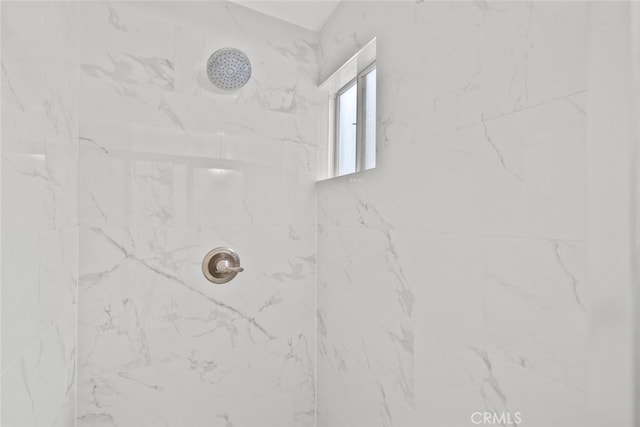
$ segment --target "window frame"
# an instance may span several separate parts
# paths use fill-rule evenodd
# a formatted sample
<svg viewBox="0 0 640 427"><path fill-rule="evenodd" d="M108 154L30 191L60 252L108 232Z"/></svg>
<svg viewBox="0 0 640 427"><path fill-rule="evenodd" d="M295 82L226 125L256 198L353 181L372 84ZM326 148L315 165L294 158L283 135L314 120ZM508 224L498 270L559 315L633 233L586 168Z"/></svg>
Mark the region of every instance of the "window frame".
<svg viewBox="0 0 640 427"><path fill-rule="evenodd" d="M340 140L340 96L357 84L356 105L356 164L354 173L365 170L366 152L365 130L366 122L365 100L366 88L366 79L367 75L376 69L376 60L365 67L352 79L344 85L335 93L333 101L334 109L334 121L332 153L331 177L344 176L339 174L340 166L339 162L341 141ZM376 100L377 98L377 86L376 88Z"/></svg>
<svg viewBox="0 0 640 427"><path fill-rule="evenodd" d="M341 124L340 117L340 97L358 83L358 77L355 77L339 89L334 96L334 109L335 113L334 122L334 134L332 172L332 176L340 176L338 173L340 169L340 148L341 144L340 137ZM356 95L356 172L358 169L358 126L357 124L359 120L358 111L358 105L360 101L359 96L359 92Z"/></svg>

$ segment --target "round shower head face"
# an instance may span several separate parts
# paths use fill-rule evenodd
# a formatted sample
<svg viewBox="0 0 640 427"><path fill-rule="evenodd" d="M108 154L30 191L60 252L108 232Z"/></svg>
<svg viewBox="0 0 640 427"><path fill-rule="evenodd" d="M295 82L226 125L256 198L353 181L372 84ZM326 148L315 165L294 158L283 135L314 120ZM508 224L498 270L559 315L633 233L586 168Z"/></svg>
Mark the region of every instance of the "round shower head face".
<svg viewBox="0 0 640 427"><path fill-rule="evenodd" d="M207 74L212 83L217 87L224 90L236 90L244 86L250 79L252 70L250 61L246 55L240 50L233 48L222 48L213 53L209 58L207 64Z"/></svg>

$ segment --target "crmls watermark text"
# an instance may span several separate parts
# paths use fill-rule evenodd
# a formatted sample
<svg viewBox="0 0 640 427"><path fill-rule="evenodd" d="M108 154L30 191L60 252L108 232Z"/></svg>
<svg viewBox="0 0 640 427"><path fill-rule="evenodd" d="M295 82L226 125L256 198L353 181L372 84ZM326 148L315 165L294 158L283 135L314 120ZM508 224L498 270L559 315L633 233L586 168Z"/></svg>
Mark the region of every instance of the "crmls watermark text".
<svg viewBox="0 0 640 427"><path fill-rule="evenodd" d="M473 412L471 415L471 422L476 425L484 424L485 425L490 425L494 424L501 425L519 425L522 421L522 415L520 412L516 412L512 413L508 412L497 413L491 412Z"/></svg>

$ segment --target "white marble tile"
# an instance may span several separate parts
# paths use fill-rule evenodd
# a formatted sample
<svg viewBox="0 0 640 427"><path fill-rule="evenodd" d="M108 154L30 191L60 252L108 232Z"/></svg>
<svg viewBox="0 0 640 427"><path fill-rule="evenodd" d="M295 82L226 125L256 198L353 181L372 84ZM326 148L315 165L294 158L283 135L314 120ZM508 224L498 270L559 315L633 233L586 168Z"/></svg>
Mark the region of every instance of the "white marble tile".
<svg viewBox="0 0 640 427"><path fill-rule="evenodd" d="M80 152L82 181L80 187L81 224L121 226L161 225L261 224L284 225L291 223L313 224L315 220L314 175L311 170L315 162L315 149L294 144L286 146L286 158L283 151L277 149L278 164L288 161L286 167L266 167L248 160L230 159L235 156L252 158L254 149L245 154L241 146L222 145L218 158L199 156L181 156L114 150L83 142ZM273 142L266 145L281 146L282 142ZM206 140L201 144L211 150Z"/></svg>
<svg viewBox="0 0 640 427"><path fill-rule="evenodd" d="M176 26L131 10L122 3L83 3L80 8L83 23L80 31L83 35L80 50L80 104L85 117L128 123L133 116L136 123L148 125L184 129L184 124L165 99L165 93L175 89L175 36Z"/></svg>
<svg viewBox="0 0 640 427"><path fill-rule="evenodd" d="M12 108L39 107L43 96L46 92L46 84L42 67L43 26L40 19L33 19L34 16L40 18L42 6L35 3L25 6L18 3L8 4L2 4L2 46L3 50L2 67L3 92L7 97L3 96L3 104Z"/></svg>
<svg viewBox="0 0 640 427"><path fill-rule="evenodd" d="M71 311L75 310L77 279L76 275L77 255L77 233L72 229L35 234L4 235L2 242L4 248L2 262L3 286L3 317L9 321L3 322L3 337L2 356L3 368L11 364L44 333Z"/></svg>
<svg viewBox="0 0 640 427"><path fill-rule="evenodd" d="M495 235L584 240L586 235L586 177L585 118L583 113L564 99L461 129L424 142L422 182L416 184L416 192L420 200L420 229L438 231L465 232Z"/></svg>
<svg viewBox="0 0 640 427"><path fill-rule="evenodd" d="M206 297L215 298L216 292L223 303L246 307L250 313L266 309L265 303L273 299L278 290L290 289L296 295L295 286L291 288L285 285L299 280L306 285L313 280L315 261L313 247L312 227L290 226L292 227L258 227L252 232L240 226L226 228L227 232L206 228L147 229L141 228L127 230L113 229L91 229L83 231L81 238L82 253L81 258L81 297L85 302L79 309L86 310L87 320L98 318L109 319L108 313L94 311L89 306L103 306L111 300L125 311L127 303L121 301L139 302L146 307L157 304L149 297L159 298L164 302L156 308L158 318L171 304L171 295L182 296L194 302L202 299L203 321L207 319L208 307L215 307L215 302ZM217 240L217 245L228 245L236 247L248 269L235 280L241 282L239 286L214 287L206 282L200 270L201 259ZM227 310L227 314L249 323L246 332L258 332L258 336L268 337L272 335L255 326L250 317L243 317L232 310ZM287 249L285 253L273 253L267 259L264 250L276 236ZM260 246L251 247L251 236L263 236ZM133 280L140 285L132 288L123 287L131 276L138 277ZM310 309L312 299L299 307L303 312ZM275 303L282 302L280 298L275 298ZM112 293L117 289L120 295ZM131 310L137 310L132 304Z"/></svg>
<svg viewBox="0 0 640 427"><path fill-rule="evenodd" d="M2 250L2 318L2 370L17 360L20 356L39 336L39 270L32 267L33 253L38 254L39 238L38 233L24 236L22 235L11 238L2 236Z"/></svg>
<svg viewBox="0 0 640 427"><path fill-rule="evenodd" d="M322 100L316 91L318 36L229 3L192 3L189 8L169 2L155 5L110 3L87 5L83 31L88 35L82 46L81 102L83 114L81 123L80 220L83 225L80 238L79 425L125 424L183 426L187 425L306 426L313 424L314 411L315 209L314 193L316 137ZM229 43L246 51L252 61L254 77L241 92L226 95L214 90L204 74L207 56ZM200 262L208 250L224 244L238 250L246 270L227 286L212 286L202 276ZM249 378L255 385L249 390L245 386ZM246 401L251 401L251 411L246 411Z"/></svg>
<svg viewBox="0 0 640 427"><path fill-rule="evenodd" d="M558 382L583 391L587 390L587 340L588 334L587 313L589 292L586 288L587 247L584 243L558 241L510 242L488 240L484 250L489 273L484 286L484 311L491 342L512 361L519 361L521 365Z"/></svg>
<svg viewBox="0 0 640 427"><path fill-rule="evenodd" d="M77 284L78 234L77 229L72 228L53 232L44 233L40 236L37 255L38 267L39 293L38 297L39 303L39 331L42 333L69 311L75 311L77 303ZM34 257L30 257L25 260L33 265Z"/></svg>
<svg viewBox="0 0 640 427"><path fill-rule="evenodd" d="M17 2L12 3L6 3L2 5L2 26L3 42L5 42L7 50L2 53L9 57L13 54L13 58L25 61L31 60L40 61L41 49L43 41L43 34L42 21L33 17L40 17L42 12L42 5L37 3L21 4Z"/></svg>
<svg viewBox="0 0 640 427"><path fill-rule="evenodd" d="M579 426L586 422L586 397L584 393L549 380L515 364L507 362L482 348L466 345L454 339L425 328L416 337L416 356L424 362L416 367L416 392L422 404L418 410L419 419L435 426L463 426L472 425L471 417L474 412L490 412L498 415L511 414L512 421L518 412L523 422L517 425L537 427L554 425Z"/></svg>
<svg viewBox="0 0 640 427"><path fill-rule="evenodd" d="M131 210L129 205L130 201L130 166L126 159L121 160L107 149L82 143L79 152L80 167L78 175L83 177L78 189L79 224L107 225L111 222L120 223L124 222Z"/></svg>
<svg viewBox="0 0 640 427"><path fill-rule="evenodd" d="M72 387L69 391L66 400L64 404L59 407L58 413L54 417L50 425L53 427L67 427L76 425L76 415L75 411L76 401L76 384L74 383Z"/></svg>
<svg viewBox="0 0 640 427"><path fill-rule="evenodd" d="M21 357L2 372L3 425L20 426L24 425L50 427L60 412L68 412L70 407L73 407L75 375L75 340L76 320L74 312L70 312L35 341Z"/></svg>
<svg viewBox="0 0 640 427"><path fill-rule="evenodd" d="M324 181L318 183L318 220L321 225L383 229L415 229L418 225L418 213L419 199L414 192L423 186L419 181L421 176L419 159L422 153L420 147L410 144L385 151L384 156L378 159L378 164L376 168L362 173L344 176Z"/></svg>
<svg viewBox="0 0 640 427"><path fill-rule="evenodd" d="M300 385L298 378L300 366L297 360L297 344L291 358L284 362L281 357L259 354L227 352L226 357L212 354L203 359L195 355L193 359L92 378L80 383L81 403L78 415L77 426L99 426L112 424L149 426L164 425L198 426L202 425L223 426L233 425L256 426L307 426L313 423L313 406L308 404L300 405L299 401L302 396L294 394ZM247 369L248 365L255 367L256 371Z"/></svg>
<svg viewBox="0 0 640 427"><path fill-rule="evenodd" d="M81 4L80 11L82 24L80 30L83 35L80 46L81 66L83 74L101 80L114 89L126 91L139 86L146 86L169 90L174 88L175 25L168 22L163 22L148 14L133 11L125 4L114 2L92 3Z"/></svg>
<svg viewBox="0 0 640 427"><path fill-rule="evenodd" d="M133 116L142 123L157 125L172 125L179 129L216 132L214 117L220 113L219 106L227 102L244 107L242 113L258 104L263 111L293 114L308 114L315 116L321 97L316 89L314 68L319 54L315 34L291 27L287 33L280 27L236 5L219 3L193 5L195 9L205 9L215 22L216 31L211 33L211 22L204 28L179 24L185 11L172 11L175 5L166 4L154 11L142 6L131 7L116 4L96 5L87 8L88 24L93 30L83 49L83 107L87 115L108 116L124 121ZM242 91L232 94L221 93L215 90L206 77L204 65L209 54L219 47L225 37L247 51L254 64L254 77ZM102 104L90 103L95 96L104 100ZM118 25L108 22L107 15L112 21L117 15ZM166 15L175 12L171 22ZM120 103L120 109L109 108ZM244 18L250 21L238 24Z"/></svg>
<svg viewBox="0 0 640 427"><path fill-rule="evenodd" d="M380 62L381 67L392 67L399 71L405 63L408 57L415 57L415 52L408 49L400 49L394 48L405 43L415 44L415 19L416 6L412 3L405 3L377 2L368 4L360 2L343 2L324 27L320 34L320 40L323 53L321 72L321 81L323 81L338 69L368 42L377 37L381 47L378 53L380 59L387 58L402 58L401 62L395 64ZM402 31L397 30L402 27Z"/></svg>
<svg viewBox="0 0 640 427"><path fill-rule="evenodd" d="M246 425L261 425L257 419L236 409L246 388L233 389L232 384L248 375L256 379L256 412L265 411L275 425L308 425L312 421L314 400L314 376L315 244L313 226L259 227L235 226L219 231L209 228L182 228L86 229L81 234L81 257L79 359L81 390L79 396L79 422L98 422L99 414L107 414L126 423L155 423L157 414L171 425L180 425L177 419L190 413L194 389L209 395L218 388L218 381L229 382L229 395L219 395L208 408L237 419L245 419ZM168 394L161 396L148 396L144 406L131 406L129 401L119 399L108 408L100 408L91 403L91 384L102 383L104 377L135 375L149 372ZM202 275L200 263L207 251L219 245L227 245L239 251L245 271L227 285L215 286L206 281ZM179 399L178 410L168 408L162 403L164 398ZM269 409L272 399L288 399L288 406ZM210 416L208 409L192 412L195 421ZM273 396L263 391L276 386ZM279 251L270 250L277 243Z"/></svg>
<svg viewBox="0 0 640 427"><path fill-rule="evenodd" d="M586 89L586 68L587 2L556 2L550 3L489 1L484 11L482 25L482 68L483 114L485 118L491 118L572 94Z"/></svg>
<svg viewBox="0 0 640 427"><path fill-rule="evenodd" d="M525 426L580 425L584 422L586 378L586 238L585 55L586 41L585 5L493 2L424 2L398 5L391 2L341 4L321 33L325 75L343 62L372 34L377 33L379 78L378 141L378 169L318 184L318 425L430 425L447 427L469 425L472 411L522 411ZM395 292L404 288L411 292L412 314L405 318ZM543 408L540 403L563 402L559 410ZM412 40L408 45L395 33L409 34ZM394 20L410 10L412 19Z"/></svg>
<svg viewBox="0 0 640 427"><path fill-rule="evenodd" d="M3 130L4 152L13 152L42 153L48 144L75 144L77 137L78 104L77 91L77 73L75 68L66 64L50 64L46 72L40 71L44 65L31 67L27 70L22 70L23 62L11 62L5 57L3 63L2 78L3 92L8 94L3 103Z"/></svg>
<svg viewBox="0 0 640 427"><path fill-rule="evenodd" d="M481 61L481 55L484 38L482 31L483 12L476 2L422 2L416 6L416 39L420 41L413 49L417 59L415 67L411 69L404 84L406 90L412 92L412 97L406 100L415 110L411 123L416 127L416 140L418 141L477 122L481 118L482 108L484 71Z"/></svg>
<svg viewBox="0 0 640 427"><path fill-rule="evenodd" d="M407 424L417 404L414 393L414 332L415 298L410 275L405 266L416 262L411 252L418 247L413 233L404 231L321 226L319 234L318 317L318 424L323 425L382 425L389 423Z"/></svg>
<svg viewBox="0 0 640 427"><path fill-rule="evenodd" d="M273 116L263 122L268 126L273 137L263 137L263 127L257 128L238 121L237 117L229 114L216 134L202 133L198 131L180 132L144 125L120 125L98 120L83 120L81 155L81 171L82 181L80 196L82 215L81 221L86 224L135 225L147 224L150 217L154 223L181 224L267 223L272 224L313 221L310 211L314 206L312 185L315 178L315 147L302 140L298 130L290 128L290 122L278 123Z"/></svg>
<svg viewBox="0 0 640 427"><path fill-rule="evenodd" d="M64 145L48 146L43 154L13 153L6 153L2 155L2 167L4 210L2 219L5 230L15 233L26 233L39 232L74 225L77 213L75 195L77 183L76 178L76 148Z"/></svg>
<svg viewBox="0 0 640 427"><path fill-rule="evenodd" d="M3 153L13 152L42 153L46 144L74 144L77 137L78 108L77 63L77 46L69 34L75 32L76 5L60 3L48 5L44 3L25 5L16 3L12 5L4 5L2 44L3 54L2 65L3 107ZM65 49L50 47L54 40L58 40Z"/></svg>
<svg viewBox="0 0 640 427"><path fill-rule="evenodd" d="M129 122L131 117L135 117L135 123L151 126L166 127L172 127L178 129L185 129L183 118L179 116L168 102L164 91L160 88L152 86L137 85L135 89L110 86L109 82L99 78L89 76L83 71L80 77L80 107L87 118L108 119L116 122L125 123Z"/></svg>
<svg viewBox="0 0 640 427"><path fill-rule="evenodd" d="M528 239L511 239L427 233L421 237L420 252L428 254L420 276L421 286L414 285L416 296L416 309L415 322L419 329L428 326L443 332L471 345L481 346L510 361L556 381L577 389L586 390L586 344L588 291L586 287L586 245L582 243Z"/></svg>
<svg viewBox="0 0 640 427"><path fill-rule="evenodd" d="M10 426L73 426L75 400L75 378L77 254L77 186L78 90L77 2L12 2L2 4L2 207L2 374L0 378L2 393L0 424Z"/></svg>
<svg viewBox="0 0 640 427"><path fill-rule="evenodd" d="M81 42L78 37L78 32L80 28L79 14L80 2L59 2L43 2L39 3L42 10L41 15L41 19L43 30L43 38L42 36L43 49L42 53L44 58L45 63L63 63L69 65L69 71L74 70L74 81L77 88L78 59L78 55Z"/></svg>

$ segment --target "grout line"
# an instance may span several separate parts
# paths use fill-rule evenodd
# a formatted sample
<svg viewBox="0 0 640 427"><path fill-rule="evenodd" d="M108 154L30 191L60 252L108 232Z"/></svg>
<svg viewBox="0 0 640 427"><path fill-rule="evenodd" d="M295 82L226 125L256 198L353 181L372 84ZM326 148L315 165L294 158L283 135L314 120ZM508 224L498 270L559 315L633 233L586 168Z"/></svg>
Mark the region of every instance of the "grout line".
<svg viewBox="0 0 640 427"><path fill-rule="evenodd" d="M586 88L578 91L567 94L554 98L550 99L534 104L528 106L511 112L498 115L486 118L485 121L489 121L513 115L525 111L545 105L551 103L560 101L572 96L588 92Z"/></svg>
<svg viewBox="0 0 640 427"><path fill-rule="evenodd" d="M75 317L74 324L75 328L74 339L75 344L74 365L75 363L74 369L75 371L73 379L74 383L73 386L75 389L73 403L73 427L75 427L78 414L77 412L78 408L78 389L79 379L78 375L79 373L78 369L79 361L78 355L79 343L79 312L80 300L79 302L80 294L80 271L79 267L80 261L80 228L78 225L76 236L76 261L75 265L76 275L75 304ZM76 196L80 193L79 187L76 188ZM77 203L80 198L76 197Z"/></svg>
<svg viewBox="0 0 640 427"><path fill-rule="evenodd" d="M320 262L319 239L319 224L318 217L319 203L318 190L314 187L315 216L316 218L314 230L315 248L315 256L316 254L314 289L315 296L314 313L314 409L313 426L317 427L318 419L318 361L319 357L318 346L318 314L319 300L318 296L319 290L319 266Z"/></svg>
<svg viewBox="0 0 640 427"><path fill-rule="evenodd" d="M422 141L428 141L445 136L452 133L475 126L482 124L483 121L488 122L496 120L520 113L548 104L560 101L565 100L569 97L588 92L586 88L578 91L530 105L520 109L511 112L505 113L466 123L455 128L447 130L431 135L425 137ZM420 144L422 143L414 140L407 144ZM570 101L569 102L580 109L577 105Z"/></svg>
<svg viewBox="0 0 640 427"><path fill-rule="evenodd" d="M587 244L589 241L585 239L575 239L559 237L543 237L521 236L505 235L485 233L469 232L443 231L425 229L392 227L395 232L418 233L442 235L463 236L477 238L489 238L498 239L521 240L546 241L555 241L579 243ZM357 230L377 232L383 231L384 230L381 228L352 225L318 224L326 230L336 229L351 230Z"/></svg>

